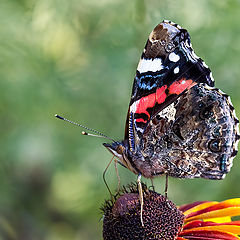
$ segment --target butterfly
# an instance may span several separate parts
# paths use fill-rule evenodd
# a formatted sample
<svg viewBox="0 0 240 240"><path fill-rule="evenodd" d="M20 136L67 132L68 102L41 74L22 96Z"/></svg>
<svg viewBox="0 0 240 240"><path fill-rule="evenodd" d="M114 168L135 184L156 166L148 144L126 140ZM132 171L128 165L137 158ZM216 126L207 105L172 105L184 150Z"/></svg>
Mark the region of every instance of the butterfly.
<svg viewBox="0 0 240 240"><path fill-rule="evenodd" d="M237 153L237 146L239 139L239 123L229 97L218 89L214 88L214 81L211 71L202 59L195 54L191 44L189 33L178 25L170 21L163 21L155 27L149 36L139 62L133 84L132 93L127 116L124 141L104 143L105 147L117 158L119 163L137 175L152 179L156 176L164 175L180 178L192 178L221 179L230 171L233 159Z"/></svg>

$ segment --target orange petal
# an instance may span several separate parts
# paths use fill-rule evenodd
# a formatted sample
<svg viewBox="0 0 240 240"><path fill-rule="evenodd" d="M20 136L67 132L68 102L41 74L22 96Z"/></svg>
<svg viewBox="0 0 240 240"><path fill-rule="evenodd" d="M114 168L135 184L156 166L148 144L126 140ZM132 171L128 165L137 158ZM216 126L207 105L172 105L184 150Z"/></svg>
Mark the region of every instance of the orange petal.
<svg viewBox="0 0 240 240"><path fill-rule="evenodd" d="M216 204L212 204L212 205L205 208L206 209L202 208L197 211L197 212L195 211L191 213L186 214L186 213L184 214L188 216L186 217L191 217L201 213L213 211L225 208L234 207L240 207L240 198L233 198L235 199L230 199Z"/></svg>
<svg viewBox="0 0 240 240"><path fill-rule="evenodd" d="M187 239L196 240L233 240L239 240L240 238L237 236L228 232L224 232L216 230L187 230L182 232L178 235L180 236Z"/></svg>
<svg viewBox="0 0 240 240"><path fill-rule="evenodd" d="M205 209L211 206L218 204L218 202L200 202L200 204L194 205L195 204L190 204L181 206L179 209L180 210L184 213L185 217L186 216L192 213L199 211L203 209ZM188 206L189 205L191 206L189 209ZM192 205L194 206L192 207L191 205ZM198 201L197 203L199 203Z"/></svg>
<svg viewBox="0 0 240 240"><path fill-rule="evenodd" d="M240 226L220 225L222 226L210 226L195 228L187 230L183 230L182 233L183 235L184 233L184 235L190 231L190 232L201 231L215 231L226 232L239 235L240 233Z"/></svg>
<svg viewBox="0 0 240 240"><path fill-rule="evenodd" d="M183 230L198 228L204 227L215 226L226 226L224 227L229 226L231 229L231 226L238 226L236 227L240 228L240 221L236 221L223 223L209 222L205 222L198 220L194 220L196 221L189 222L188 224L184 225ZM237 234L236 232L235 234Z"/></svg>
<svg viewBox="0 0 240 240"><path fill-rule="evenodd" d="M210 224L211 223L213 222L204 222L200 220L194 220L196 221L192 221L183 226L183 230L195 228L205 226Z"/></svg>
<svg viewBox="0 0 240 240"><path fill-rule="evenodd" d="M228 208L223 208L219 210L213 210L208 211L208 209L204 209L194 213L190 214L186 217L185 222L188 222L194 220L203 219L207 219L223 217L234 216L240 215L240 207L226 207Z"/></svg>
<svg viewBox="0 0 240 240"><path fill-rule="evenodd" d="M192 209L192 208L207 202L211 202L209 201L196 201L198 202L194 202L189 204L181 205L179 208L180 211L185 212L190 209Z"/></svg>
<svg viewBox="0 0 240 240"><path fill-rule="evenodd" d="M226 225L222 225L220 226L209 226L198 228L192 229L192 231L205 230L209 230L209 231L213 230L213 231L215 230L224 232L228 232L230 233L239 235L240 233L240 226L232 226Z"/></svg>

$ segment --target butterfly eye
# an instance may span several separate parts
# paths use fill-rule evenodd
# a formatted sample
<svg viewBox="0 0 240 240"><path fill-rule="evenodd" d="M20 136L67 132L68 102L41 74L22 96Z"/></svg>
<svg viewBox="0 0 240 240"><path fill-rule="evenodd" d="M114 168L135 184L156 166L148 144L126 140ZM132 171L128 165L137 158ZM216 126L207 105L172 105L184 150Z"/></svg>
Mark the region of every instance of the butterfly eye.
<svg viewBox="0 0 240 240"><path fill-rule="evenodd" d="M213 139L215 140L211 140L209 143L209 147L212 152L220 152L221 150L221 145L219 140L217 139Z"/></svg>
<svg viewBox="0 0 240 240"><path fill-rule="evenodd" d="M124 151L124 147L121 145L119 145L116 150L118 154L121 154L122 155Z"/></svg>

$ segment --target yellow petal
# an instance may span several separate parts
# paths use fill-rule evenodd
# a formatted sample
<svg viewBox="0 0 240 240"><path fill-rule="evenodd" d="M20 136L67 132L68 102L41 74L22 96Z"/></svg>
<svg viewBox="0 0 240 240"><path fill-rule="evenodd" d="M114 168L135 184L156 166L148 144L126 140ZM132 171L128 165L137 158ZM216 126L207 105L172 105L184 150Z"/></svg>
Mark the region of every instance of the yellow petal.
<svg viewBox="0 0 240 240"><path fill-rule="evenodd" d="M240 226L232 225L219 225L217 226L212 226L198 227L191 229L191 231L208 230L214 230L212 231L216 230L230 233L240 235Z"/></svg>
<svg viewBox="0 0 240 240"><path fill-rule="evenodd" d="M198 211L217 204L219 203L215 201L216 202L206 202L196 206L187 210L188 211L183 212L185 216L189 215L191 213L196 212Z"/></svg>
<svg viewBox="0 0 240 240"><path fill-rule="evenodd" d="M216 223L220 223L231 222L231 217L220 217L218 218L204 219L203 220L204 222L211 221Z"/></svg>
<svg viewBox="0 0 240 240"><path fill-rule="evenodd" d="M189 230L182 231L179 235L184 238L191 239L210 239L215 240L219 239L238 240L240 239L236 234L231 234L233 233L223 231L215 230L209 229L211 230L206 229L206 230L197 229L193 230L191 229L187 229Z"/></svg>
<svg viewBox="0 0 240 240"><path fill-rule="evenodd" d="M207 212L197 215L185 219L185 222L188 222L194 220L209 219L216 218L227 217L240 215L240 207L226 207L228 208L223 208L218 210Z"/></svg>

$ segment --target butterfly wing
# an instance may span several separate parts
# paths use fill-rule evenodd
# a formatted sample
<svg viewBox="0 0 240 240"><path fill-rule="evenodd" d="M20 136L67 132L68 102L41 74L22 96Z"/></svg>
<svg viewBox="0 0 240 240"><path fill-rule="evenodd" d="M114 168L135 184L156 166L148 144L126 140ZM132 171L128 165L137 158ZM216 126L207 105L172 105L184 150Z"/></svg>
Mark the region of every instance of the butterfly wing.
<svg viewBox="0 0 240 240"><path fill-rule="evenodd" d="M206 65L194 52L191 46L190 37L187 30L183 29L178 25L169 21L164 21L155 27L148 39L137 68L136 75L134 79L133 87L126 124L125 137L129 141L130 151L134 152L142 136L149 121L159 112L173 102L186 90L198 83L205 83L210 86L214 86L214 81L211 75L211 71Z"/></svg>
<svg viewBox="0 0 240 240"><path fill-rule="evenodd" d="M203 84L199 84L183 94L180 98L156 115L149 123L144 133L139 146L141 153L148 161L144 162L139 161L133 162L139 170L140 168L143 175L149 177L153 177L164 173L174 177L183 178L195 178L200 177L210 179L222 179L230 170L233 159L236 155L239 138L239 122L236 116L229 97L218 89L210 88Z"/></svg>

